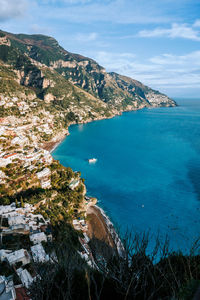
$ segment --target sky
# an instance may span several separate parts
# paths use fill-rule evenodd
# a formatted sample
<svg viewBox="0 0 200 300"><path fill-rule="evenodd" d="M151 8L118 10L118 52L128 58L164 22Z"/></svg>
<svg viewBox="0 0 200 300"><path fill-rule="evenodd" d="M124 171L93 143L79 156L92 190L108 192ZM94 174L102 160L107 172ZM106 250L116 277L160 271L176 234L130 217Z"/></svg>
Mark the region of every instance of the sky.
<svg viewBox="0 0 200 300"><path fill-rule="evenodd" d="M13 33L42 34L53 36L68 51L81 54L94 59L108 71L112 71L129 76L143 83L172 97L200 97L200 0L194 0L0 0L0 29Z"/></svg>

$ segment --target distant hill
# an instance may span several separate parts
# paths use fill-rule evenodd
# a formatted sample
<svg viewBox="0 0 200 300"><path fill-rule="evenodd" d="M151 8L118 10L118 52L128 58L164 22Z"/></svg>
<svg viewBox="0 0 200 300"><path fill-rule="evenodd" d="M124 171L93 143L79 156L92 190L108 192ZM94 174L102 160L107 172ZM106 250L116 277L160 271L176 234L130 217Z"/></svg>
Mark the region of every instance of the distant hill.
<svg viewBox="0 0 200 300"><path fill-rule="evenodd" d="M37 98L42 99L46 102L54 101L56 104L61 106L78 114L79 108L87 116L94 118L101 116L109 117L123 111L137 109L145 107L173 106L177 105L174 101L165 95L146 86L139 82L128 77L122 76L116 73L107 73L106 70L93 60L78 54L71 53L62 48L54 38L42 35L37 35L15 34L0 31L0 74L1 78L0 87L0 93L21 97L32 99Z"/></svg>

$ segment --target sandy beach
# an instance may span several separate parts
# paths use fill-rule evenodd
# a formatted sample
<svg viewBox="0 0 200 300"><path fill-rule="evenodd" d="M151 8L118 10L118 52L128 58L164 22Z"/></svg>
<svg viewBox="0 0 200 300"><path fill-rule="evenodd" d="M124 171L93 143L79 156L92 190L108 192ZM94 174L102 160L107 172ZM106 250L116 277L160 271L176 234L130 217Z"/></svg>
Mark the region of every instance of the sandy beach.
<svg viewBox="0 0 200 300"><path fill-rule="evenodd" d="M42 148L50 152L50 153L53 152L66 137L68 134L69 136L69 134L68 130L65 130L61 133L60 133L56 136L50 141L46 142L42 145Z"/></svg>
<svg viewBox="0 0 200 300"><path fill-rule="evenodd" d="M90 238L94 237L107 243L109 246L114 247L115 245L114 241L111 234L108 229L104 216L102 214L100 209L96 206L90 206L87 211L87 219L88 231L87 233Z"/></svg>

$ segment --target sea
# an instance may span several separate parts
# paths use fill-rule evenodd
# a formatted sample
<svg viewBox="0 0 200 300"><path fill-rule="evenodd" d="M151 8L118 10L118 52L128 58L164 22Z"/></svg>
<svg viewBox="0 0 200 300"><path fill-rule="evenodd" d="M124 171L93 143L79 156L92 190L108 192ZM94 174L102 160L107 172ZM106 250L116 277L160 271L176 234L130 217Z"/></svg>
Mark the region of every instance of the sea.
<svg viewBox="0 0 200 300"><path fill-rule="evenodd" d="M114 224L120 231L122 236L127 230L142 237L144 233L149 235L149 246L152 250L157 235L163 241L169 238L169 249L176 251L189 252L200 235L200 99L175 99L178 105L177 107L144 109L131 112L126 112L111 119L96 121L89 123L69 126L70 135L52 152L53 157L58 160L65 166L70 166L73 170L80 171L87 188L87 195L98 198L98 204L106 213ZM88 163L89 158L97 158L96 163Z"/></svg>

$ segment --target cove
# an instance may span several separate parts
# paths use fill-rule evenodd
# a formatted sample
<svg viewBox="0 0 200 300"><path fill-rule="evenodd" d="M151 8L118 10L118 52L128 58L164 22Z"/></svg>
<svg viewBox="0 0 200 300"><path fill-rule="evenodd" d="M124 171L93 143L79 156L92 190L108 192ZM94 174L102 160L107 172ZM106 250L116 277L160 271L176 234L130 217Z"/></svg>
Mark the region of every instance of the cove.
<svg viewBox="0 0 200 300"><path fill-rule="evenodd" d="M137 111L124 113L120 116L90 123L70 126L69 130L70 134L52 153L53 157L58 160L65 166L69 166L74 170L81 171L82 176L85 180L88 194L98 198L98 205L103 208L112 221L124 231L128 228L138 233L148 231L155 236L159 233L161 238L169 237L171 247L175 250L180 249L184 252L189 250L192 244L200 235L200 109L200 99L175 99L180 106L172 108L163 108L145 109ZM93 157L97 158L97 163L89 164L87 160Z"/></svg>

